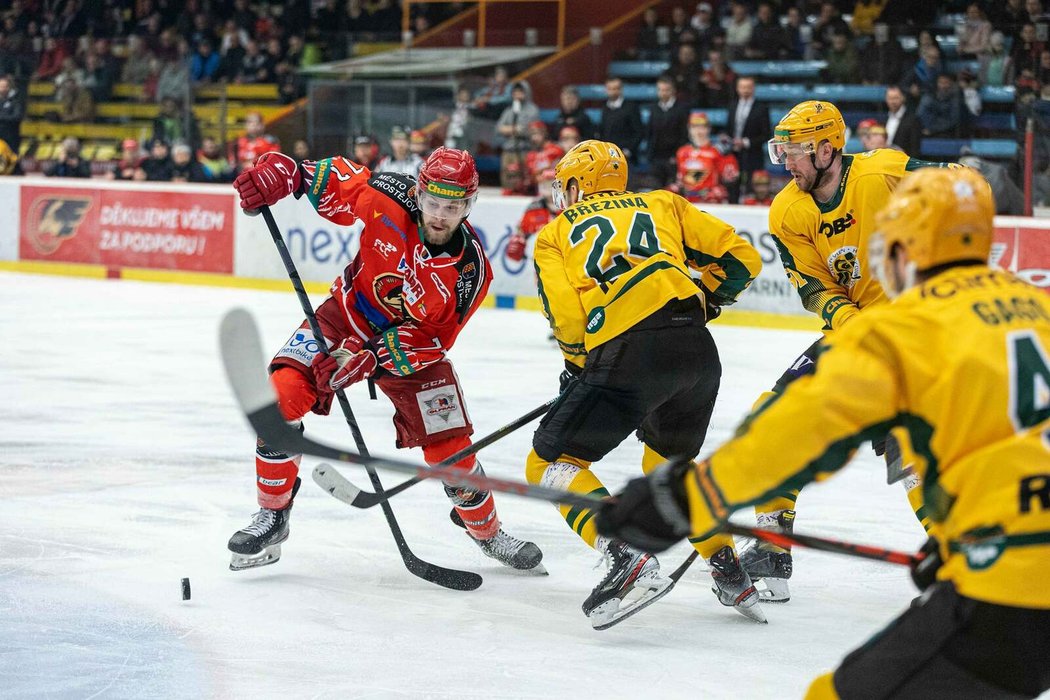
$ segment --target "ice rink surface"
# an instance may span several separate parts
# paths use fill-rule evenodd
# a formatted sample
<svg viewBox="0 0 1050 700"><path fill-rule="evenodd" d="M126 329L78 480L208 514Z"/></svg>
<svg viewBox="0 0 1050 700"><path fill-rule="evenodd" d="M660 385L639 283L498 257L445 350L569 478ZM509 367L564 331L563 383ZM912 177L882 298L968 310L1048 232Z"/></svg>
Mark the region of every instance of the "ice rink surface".
<svg viewBox="0 0 1050 700"><path fill-rule="evenodd" d="M497 500L505 529L542 547L550 577L517 576L488 559L448 519L449 506L438 484L423 484L394 499L393 507L414 553L435 563L478 571L486 580L477 592L448 592L406 573L379 508L359 511L332 499L308 478L317 461L306 457L289 540L277 564L237 574L228 570L227 538L255 512L253 437L227 386L218 353L218 325L225 311L239 305L256 314L267 349L275 351L302 319L294 294L0 273L0 396L0 610L0 696L7 698L640 698L800 698L809 682L903 610L915 593L904 568L796 549L791 603L764 606L770 624L758 625L718 603L700 562L665 599L607 632L592 631L579 606L602 575L597 559L548 504L505 496ZM483 309L476 315L451 351L479 437L555 396L561 361L539 313ZM884 468L866 447L837 478L804 490L798 505L797 530L910 550L925 541L900 485L886 486ZM704 454L726 439L751 404L814 339L813 333L722 327L712 324L724 368L722 389ZM364 387L354 386L348 396L373 454L395 455L388 401L369 401ZM492 475L522 478L532 425L482 451L481 460ZM641 447L632 437L595 468L611 490L639 472ZM350 430L337 414L307 419L309 434L351 448ZM660 557L669 572L691 551L681 545ZM368 476L346 464L342 472L362 487ZM191 578L193 599L181 601L182 577ZM405 477L381 471L387 486Z"/></svg>

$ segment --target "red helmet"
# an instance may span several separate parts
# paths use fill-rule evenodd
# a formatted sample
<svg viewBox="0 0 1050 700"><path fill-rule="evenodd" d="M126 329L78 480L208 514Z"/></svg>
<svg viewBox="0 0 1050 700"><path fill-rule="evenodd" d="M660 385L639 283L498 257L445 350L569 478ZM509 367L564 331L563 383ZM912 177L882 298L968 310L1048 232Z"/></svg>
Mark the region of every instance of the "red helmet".
<svg viewBox="0 0 1050 700"><path fill-rule="evenodd" d="M473 158L466 151L444 147L439 147L427 157L419 172L416 191L416 199L421 210L428 214L446 216L454 209L461 211L460 217L465 218L471 209L478 190L479 178Z"/></svg>

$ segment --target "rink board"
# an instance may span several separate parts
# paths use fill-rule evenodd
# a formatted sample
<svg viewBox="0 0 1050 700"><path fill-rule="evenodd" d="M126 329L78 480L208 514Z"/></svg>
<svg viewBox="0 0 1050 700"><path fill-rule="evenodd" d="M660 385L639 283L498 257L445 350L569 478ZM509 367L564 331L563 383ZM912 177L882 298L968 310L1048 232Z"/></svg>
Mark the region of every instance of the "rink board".
<svg viewBox="0 0 1050 700"><path fill-rule="evenodd" d="M267 289L287 289L286 274L261 217L250 217L241 213L230 185L163 184L73 180L7 178L0 182L0 211L6 213L9 224L0 230L0 267L36 272ZM767 224L768 208L731 205L709 205L705 210L729 222L756 247L763 261L763 271L732 309L738 323L808 328L814 326L784 274ZM323 293L359 249L361 224L337 226L317 215L307 200L287 198L272 208L295 264L311 292ZM502 308L539 309L531 260L513 261L506 257L506 245L530 199L482 192L470 218L493 264L494 278L487 304ZM1020 217L998 217L992 261L1040 287L1050 287L1050 221Z"/></svg>

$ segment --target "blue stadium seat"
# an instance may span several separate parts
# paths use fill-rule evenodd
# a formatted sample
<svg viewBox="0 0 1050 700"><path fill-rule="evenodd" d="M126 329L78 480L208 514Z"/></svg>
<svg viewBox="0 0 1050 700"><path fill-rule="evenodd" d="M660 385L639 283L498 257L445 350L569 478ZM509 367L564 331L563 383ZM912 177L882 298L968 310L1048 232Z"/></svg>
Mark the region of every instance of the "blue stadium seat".
<svg viewBox="0 0 1050 700"><path fill-rule="evenodd" d="M817 78L826 65L826 61L812 60L765 61L749 60L728 62L730 66L737 75L749 75L757 77L772 77L792 79ZM647 79L654 80L669 68L669 62L638 60L634 61L614 61L609 64L608 71L610 75L630 80ZM708 69L709 63L704 61L703 67Z"/></svg>
<svg viewBox="0 0 1050 700"><path fill-rule="evenodd" d="M604 85L594 84L585 85L581 84L575 86L581 100L597 100L604 101L607 96L605 90Z"/></svg>
<svg viewBox="0 0 1050 700"><path fill-rule="evenodd" d="M729 65L737 75L748 75L758 77L765 77L774 76L781 79L788 79L817 78L822 70L828 65L825 61L811 60L757 61L753 60L745 60L741 61L731 61Z"/></svg>
<svg viewBox="0 0 1050 700"><path fill-rule="evenodd" d="M858 85L825 84L813 86L810 92L812 97L833 102L837 104L841 102L869 102L880 103L884 99L885 87L877 85Z"/></svg>
<svg viewBox="0 0 1050 700"><path fill-rule="evenodd" d="M924 138L921 143L922 156L956 159L963 146L968 146L976 156L991 158L1011 158L1015 156L1019 147L1015 141L1006 139L962 139Z"/></svg>
<svg viewBox="0 0 1050 700"><path fill-rule="evenodd" d="M650 79L654 80L661 74L667 70L669 66L669 62L659 61L613 61L609 63L608 71L609 75L629 79Z"/></svg>
<svg viewBox="0 0 1050 700"><path fill-rule="evenodd" d="M945 62L946 69L951 73L956 74L965 69L967 70L975 76L979 74L980 64L978 60L950 60Z"/></svg>
<svg viewBox="0 0 1050 700"><path fill-rule="evenodd" d="M982 99L985 103L1013 103L1015 95L1015 90L1013 86L988 86L981 88L980 92Z"/></svg>
<svg viewBox="0 0 1050 700"><path fill-rule="evenodd" d="M983 113L975 120L975 126L981 129L1003 131L1015 131L1017 127L1014 113Z"/></svg>
<svg viewBox="0 0 1050 700"><path fill-rule="evenodd" d="M755 98L761 101L788 101L797 102L805 100L809 92L804 85L782 84L757 84L755 88Z"/></svg>

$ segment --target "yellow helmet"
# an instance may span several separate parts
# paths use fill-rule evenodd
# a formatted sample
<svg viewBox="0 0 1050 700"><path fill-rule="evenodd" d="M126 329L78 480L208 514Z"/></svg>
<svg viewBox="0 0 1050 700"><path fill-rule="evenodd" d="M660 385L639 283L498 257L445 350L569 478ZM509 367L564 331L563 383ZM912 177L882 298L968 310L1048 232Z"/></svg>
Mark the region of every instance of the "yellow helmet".
<svg viewBox="0 0 1050 700"><path fill-rule="evenodd" d="M915 283L915 272L954 262L973 260L986 261L989 255L994 232L995 205L990 186L980 173L971 168L955 165L947 168L926 167L908 174L891 195L886 205L876 216L876 230L868 241L868 257L873 272L890 296L895 296ZM906 280L894 280L887 266L896 245L907 251L909 268Z"/></svg>
<svg viewBox="0 0 1050 700"><path fill-rule="evenodd" d="M552 186L554 204L561 208L568 206L565 197L571 180L575 180L581 196L607 191L616 192L624 192L627 186L628 168L626 159L622 151L616 144L591 139L581 142L570 149L557 164L555 170L555 180Z"/></svg>
<svg viewBox="0 0 1050 700"><path fill-rule="evenodd" d="M791 109L775 126L773 138L767 143L771 162L782 165L793 149L787 144L798 144L801 148L795 152L813 154L818 144L827 139L836 150L842 150L845 146L845 123L839 110L833 103L813 100L800 103Z"/></svg>

